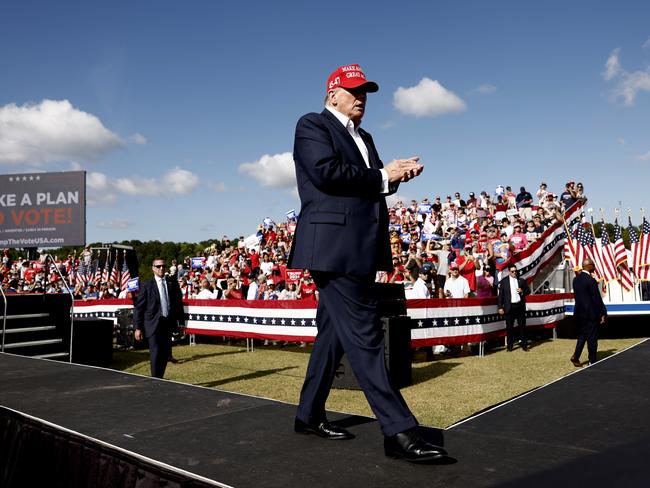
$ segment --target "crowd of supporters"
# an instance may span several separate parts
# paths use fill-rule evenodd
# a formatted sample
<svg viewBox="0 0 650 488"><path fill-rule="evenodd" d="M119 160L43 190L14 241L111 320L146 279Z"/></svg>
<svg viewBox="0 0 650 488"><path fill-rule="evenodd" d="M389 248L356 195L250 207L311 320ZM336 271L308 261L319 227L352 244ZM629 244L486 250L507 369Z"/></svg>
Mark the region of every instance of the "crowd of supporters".
<svg viewBox="0 0 650 488"><path fill-rule="evenodd" d="M406 203L399 201L389 209L390 227L390 243L393 254L393 269L389 272L378 272L378 282L405 283L408 298L487 296L493 295L496 267L534 242L555 219L560 218L563 211L577 201L586 199L582 184L569 181L560 195L551 193L543 182L534 196L522 186L517 194L508 186L498 186L492 195L483 190L478 196L471 191L464 199L461 193ZM218 299L276 300L297 299L314 301L318 299L316 287L308 271L287 269L287 261L296 221L292 219L278 225L268 220L257 228L254 238L231 240L225 237L197 256L186 256L170 262L168 274L178 280L185 298L213 300ZM107 274L81 280L75 271L82 262L93 260L92 251L87 248L80 255L58 258L51 264L43 254L39 260L17 259L12 262L6 250L3 255L0 271L4 291L10 293L66 293L65 280L77 299L132 298L125 281Z"/></svg>

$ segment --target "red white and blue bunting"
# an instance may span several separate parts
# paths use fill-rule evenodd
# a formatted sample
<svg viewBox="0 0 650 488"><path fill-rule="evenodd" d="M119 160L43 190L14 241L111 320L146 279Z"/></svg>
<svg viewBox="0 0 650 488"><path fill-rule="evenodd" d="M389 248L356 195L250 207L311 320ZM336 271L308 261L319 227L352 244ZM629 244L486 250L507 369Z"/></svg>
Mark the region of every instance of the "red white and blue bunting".
<svg viewBox="0 0 650 488"><path fill-rule="evenodd" d="M186 322L186 333L234 337L313 342L316 335L316 304L301 301L189 300L185 302ZM503 318L498 314L495 298L470 298L461 300L447 299L407 300L407 313L412 320L411 333L413 347L442 344L457 344L482 341L504 335L505 325ZM565 316L564 300L570 298L570 294L552 294L548 295L534 295L527 297L527 327L551 328ZM117 320L116 310L133 307L131 300L75 301L75 318L95 317Z"/></svg>

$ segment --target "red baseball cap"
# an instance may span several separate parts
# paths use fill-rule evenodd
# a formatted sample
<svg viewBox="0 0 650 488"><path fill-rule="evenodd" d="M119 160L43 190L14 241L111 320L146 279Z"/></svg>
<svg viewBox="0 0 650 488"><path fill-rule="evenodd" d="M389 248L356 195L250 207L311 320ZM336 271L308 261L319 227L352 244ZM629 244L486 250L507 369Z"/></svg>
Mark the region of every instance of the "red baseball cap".
<svg viewBox="0 0 650 488"><path fill-rule="evenodd" d="M339 66L329 77L327 81L326 88L327 92L339 87L346 88L357 88L361 86L364 86L367 92L377 92L379 88L377 83L367 80L365 75L360 66L356 64Z"/></svg>

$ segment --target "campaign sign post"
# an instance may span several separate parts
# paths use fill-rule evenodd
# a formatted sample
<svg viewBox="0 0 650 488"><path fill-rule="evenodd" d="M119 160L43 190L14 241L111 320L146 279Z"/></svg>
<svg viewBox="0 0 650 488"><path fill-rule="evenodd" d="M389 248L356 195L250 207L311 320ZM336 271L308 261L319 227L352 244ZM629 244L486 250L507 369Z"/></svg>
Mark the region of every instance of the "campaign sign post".
<svg viewBox="0 0 650 488"><path fill-rule="evenodd" d="M85 203L86 205L85 171L0 175L0 248L56 247L85 245L86 227Z"/></svg>

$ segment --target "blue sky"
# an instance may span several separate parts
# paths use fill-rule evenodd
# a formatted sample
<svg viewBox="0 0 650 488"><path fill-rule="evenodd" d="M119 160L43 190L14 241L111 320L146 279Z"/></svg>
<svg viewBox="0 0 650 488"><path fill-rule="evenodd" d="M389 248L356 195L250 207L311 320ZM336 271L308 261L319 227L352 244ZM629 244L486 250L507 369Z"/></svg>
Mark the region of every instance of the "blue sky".
<svg viewBox="0 0 650 488"><path fill-rule="evenodd" d="M398 195L407 199L493 189L499 184L525 187L534 192L542 180L559 193L568 179L584 182L592 208L605 208L607 220L612 221L614 206L631 207L637 224L640 207L648 207L647 187L650 180L650 5L646 2L353 2L349 3L172 1L51 2L18 1L0 3L0 173L81 169L88 171L87 242L130 239L192 241L251 234L265 216L280 220L289 209L299 209L290 161L295 123L302 114L321 110L326 78L340 64L359 63L381 91L370 95L363 126L372 133L383 161L420 154L426 169L421 177L401 187Z"/></svg>

